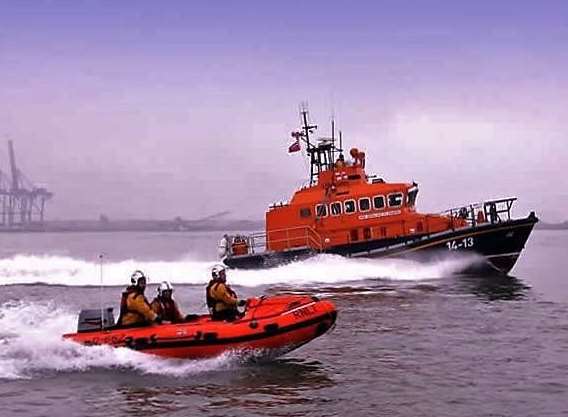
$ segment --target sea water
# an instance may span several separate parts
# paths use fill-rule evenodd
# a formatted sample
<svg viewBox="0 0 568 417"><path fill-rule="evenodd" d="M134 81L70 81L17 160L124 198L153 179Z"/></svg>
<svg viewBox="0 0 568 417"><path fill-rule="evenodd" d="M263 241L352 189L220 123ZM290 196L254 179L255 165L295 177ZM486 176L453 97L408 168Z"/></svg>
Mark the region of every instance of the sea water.
<svg viewBox="0 0 568 417"><path fill-rule="evenodd" d="M215 264L217 233L120 233L2 234L0 253L0 416L107 415L225 415L248 416L344 415L359 416L568 416L568 256L568 233L561 231L535 231L510 277L457 276L453 274L472 260L466 257L458 259L442 258L426 265L404 260L358 260L325 255L267 270L229 271L228 278L241 297L288 292L309 293L331 298L340 313L334 330L277 361L253 365L234 355L196 361L165 360L126 349L81 346L61 339L61 334L75 331L79 309L119 305L120 293L134 269L142 269L151 279L146 295L151 299L161 279L173 282L177 299L185 313L205 313L204 290L211 266Z"/></svg>

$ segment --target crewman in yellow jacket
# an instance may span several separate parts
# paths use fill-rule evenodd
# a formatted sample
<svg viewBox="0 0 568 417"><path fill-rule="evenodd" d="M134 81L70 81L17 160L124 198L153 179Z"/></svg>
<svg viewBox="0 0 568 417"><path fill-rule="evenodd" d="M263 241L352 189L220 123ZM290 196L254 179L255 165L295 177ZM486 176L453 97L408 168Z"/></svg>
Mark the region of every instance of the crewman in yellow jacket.
<svg viewBox="0 0 568 417"><path fill-rule="evenodd" d="M231 321L239 317L239 312L236 306L244 305L244 301L239 301L236 294L226 282L226 271L224 267L220 265L215 265L212 270L212 278L206 288L206 294L207 304L213 320L224 320Z"/></svg>
<svg viewBox="0 0 568 417"><path fill-rule="evenodd" d="M146 286L147 280L142 271L135 271L131 277L131 284L122 295L120 313L118 322L120 326L133 326L148 325L154 323L161 323L161 317L154 312L144 294Z"/></svg>

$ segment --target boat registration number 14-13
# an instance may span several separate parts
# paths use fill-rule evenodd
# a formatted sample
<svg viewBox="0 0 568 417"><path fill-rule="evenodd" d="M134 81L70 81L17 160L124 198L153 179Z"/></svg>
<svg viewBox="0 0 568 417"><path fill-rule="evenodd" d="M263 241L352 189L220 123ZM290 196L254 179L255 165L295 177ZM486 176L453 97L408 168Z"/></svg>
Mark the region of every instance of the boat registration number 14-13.
<svg viewBox="0 0 568 417"><path fill-rule="evenodd" d="M448 249L449 250L456 250L469 248L473 247L475 242L473 237L467 237L462 239L454 240L445 243Z"/></svg>

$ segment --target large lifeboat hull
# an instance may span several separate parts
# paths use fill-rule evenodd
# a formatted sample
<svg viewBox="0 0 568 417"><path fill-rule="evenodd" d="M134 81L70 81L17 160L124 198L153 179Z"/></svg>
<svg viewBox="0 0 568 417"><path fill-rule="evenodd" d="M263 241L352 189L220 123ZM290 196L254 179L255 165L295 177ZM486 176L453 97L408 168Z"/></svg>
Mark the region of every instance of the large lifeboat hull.
<svg viewBox="0 0 568 417"><path fill-rule="evenodd" d="M473 227L468 227L431 234L416 234L387 239L364 240L317 251L307 248L281 252L265 252L248 255L225 257L222 262L231 267L245 269L268 268L286 263L305 259L320 253L336 254L352 258L404 258L427 262L464 255L475 255L479 260L456 273L508 274L515 264L528 239L533 228L538 220L533 214L526 218L493 224L487 223Z"/></svg>
<svg viewBox="0 0 568 417"><path fill-rule="evenodd" d="M194 359L215 357L227 352L249 353L255 357L274 357L284 354L301 346L326 332L334 325L337 314L335 307L330 301L320 300L315 297L294 295L280 295L276 296L249 299L244 317L232 322L220 321L212 321L209 316L201 316L192 321L178 324L165 324L131 328L112 328L101 330L64 334L64 338L86 345L110 345L114 347L128 347L142 352L170 358Z"/></svg>

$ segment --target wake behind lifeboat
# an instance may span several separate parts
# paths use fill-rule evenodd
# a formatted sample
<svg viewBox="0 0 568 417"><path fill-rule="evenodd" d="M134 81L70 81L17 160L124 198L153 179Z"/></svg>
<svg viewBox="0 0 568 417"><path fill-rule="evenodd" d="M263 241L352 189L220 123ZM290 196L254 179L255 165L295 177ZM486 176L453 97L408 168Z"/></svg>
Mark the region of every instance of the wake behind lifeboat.
<svg viewBox="0 0 568 417"><path fill-rule="evenodd" d="M324 334L334 325L337 315L336 307L329 301L306 295L278 295L248 299L243 316L233 322L213 321L209 315L198 316L193 320L185 323L152 325L143 327L123 328L115 326L112 309L98 310L85 310L81 313L77 332L63 335L65 339L89 346L96 345L109 345L115 347L127 347L141 352L169 358L196 359L215 357L227 352L250 353L257 357L267 357L272 358L289 352Z"/></svg>

